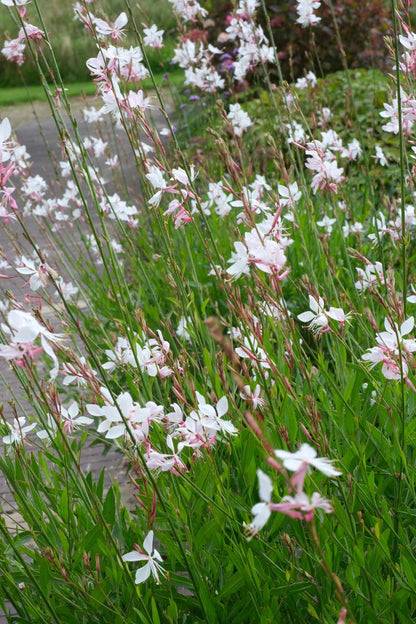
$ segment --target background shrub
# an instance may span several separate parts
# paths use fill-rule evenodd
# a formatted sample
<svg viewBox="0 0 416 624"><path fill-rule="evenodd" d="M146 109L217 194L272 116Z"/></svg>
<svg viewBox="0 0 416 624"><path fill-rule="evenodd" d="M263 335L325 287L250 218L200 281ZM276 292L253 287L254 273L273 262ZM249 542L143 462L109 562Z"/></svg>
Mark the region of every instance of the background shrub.
<svg viewBox="0 0 416 624"><path fill-rule="evenodd" d="M304 74L305 68L314 69L320 76L343 69L343 62L339 50L331 7L332 6L345 52L347 65L351 68L369 67L382 69L386 67L387 58L383 38L389 31L391 24L388 8L384 0L372 0L363 2L359 0L324 0L316 13L322 20L312 29L304 28L297 23L296 2L276 2L276 0L266 0L265 4L269 15L276 47L284 78L291 81ZM224 0L212 7L218 27L225 22L227 15L232 12L233 2ZM263 27L267 33L266 25L263 19Z"/></svg>

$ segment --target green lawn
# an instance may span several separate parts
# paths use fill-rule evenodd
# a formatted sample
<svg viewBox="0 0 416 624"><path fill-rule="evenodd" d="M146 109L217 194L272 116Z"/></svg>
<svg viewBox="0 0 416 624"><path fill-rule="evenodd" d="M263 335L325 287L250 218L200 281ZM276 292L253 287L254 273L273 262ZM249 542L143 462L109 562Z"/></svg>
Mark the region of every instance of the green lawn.
<svg viewBox="0 0 416 624"><path fill-rule="evenodd" d="M42 86L36 85L37 86L19 87L0 87L0 106L12 105L22 103L39 100L46 100L46 96ZM67 92L70 98L82 95L93 95L96 91L95 85L92 80L88 82L78 82L67 85ZM183 71L177 70L169 74L169 80L170 84L178 85L183 83ZM151 79L145 79L140 86L144 89L150 89L153 85ZM163 74L156 74L155 78L158 85L163 86Z"/></svg>

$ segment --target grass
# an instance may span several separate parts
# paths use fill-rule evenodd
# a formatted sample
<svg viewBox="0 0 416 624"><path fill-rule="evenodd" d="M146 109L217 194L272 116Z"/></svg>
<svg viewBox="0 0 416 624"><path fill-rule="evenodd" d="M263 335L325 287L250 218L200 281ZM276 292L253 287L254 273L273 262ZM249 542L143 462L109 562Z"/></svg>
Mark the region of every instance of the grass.
<svg viewBox="0 0 416 624"><path fill-rule="evenodd" d="M46 101L46 96L43 87L39 85L31 85L26 87L4 87L0 88L0 106L5 106L26 103L33 101ZM95 95L96 91L95 84L91 81L87 82L76 82L67 85L68 97L75 97L85 95ZM180 85L183 81L183 73L180 69L169 74L169 83L175 86ZM140 83L143 89L150 89L154 86L150 78ZM162 86L164 81L165 74L155 74L155 79L158 86Z"/></svg>
<svg viewBox="0 0 416 624"><path fill-rule="evenodd" d="M31 101L46 101L46 96L43 87L39 85L32 85L34 86L22 87L6 87L0 88L0 106L10 105L30 102ZM79 83L75 83L68 86L68 95L71 97L82 95L93 95L95 92L95 87L93 83L89 82L81 82Z"/></svg>

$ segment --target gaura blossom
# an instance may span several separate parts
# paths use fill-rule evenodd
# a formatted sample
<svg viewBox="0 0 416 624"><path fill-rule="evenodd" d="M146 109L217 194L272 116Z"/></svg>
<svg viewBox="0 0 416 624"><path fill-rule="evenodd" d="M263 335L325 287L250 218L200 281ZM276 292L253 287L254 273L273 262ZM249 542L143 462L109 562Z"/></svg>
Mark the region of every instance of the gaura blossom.
<svg viewBox="0 0 416 624"><path fill-rule="evenodd" d="M311 498L300 489L295 496L285 496L280 503L272 503L271 500L273 489L272 481L262 470L258 469L257 474L259 485L259 496L261 501L252 507L251 512L253 516L252 522L248 525L244 525L246 536L250 539L256 535L265 525L269 519L273 511L281 513L295 519L305 520L309 523L312 519L316 509L321 509L326 513L331 513L333 510L329 501L325 499L318 493L314 492ZM303 470L302 465L299 471Z"/></svg>
<svg viewBox="0 0 416 624"><path fill-rule="evenodd" d="M54 367L51 371L51 378L54 379L58 372L58 361L51 345L58 345L65 337L61 334L56 334L49 331L34 318L30 313L19 310L11 310L7 316L7 325L2 323L2 329L6 335L10 336L10 341L8 345L0 345L0 356L8 360L14 360L15 364L25 366L25 357L32 358L38 353L43 350L53 361ZM34 342L40 335L41 348L35 346Z"/></svg>
<svg viewBox="0 0 416 624"><path fill-rule="evenodd" d="M9 434L3 437L3 443L6 445L17 444L21 444L24 440L27 434L37 426L36 422L29 425L25 425L27 419L23 416L21 417L15 418L12 426L9 422L5 424L9 428L10 432Z"/></svg>
<svg viewBox="0 0 416 624"><path fill-rule="evenodd" d="M56 437L58 429L58 425L56 420L53 415L49 414L48 413L46 421L46 428L36 432L36 434L41 440L45 440L46 444L50 444L52 440Z"/></svg>
<svg viewBox="0 0 416 624"><path fill-rule="evenodd" d="M321 2L317 0L298 0L297 6L296 10L298 14L298 17L296 21L304 27L313 26L319 22L321 18L315 15L314 11L320 7Z"/></svg>
<svg viewBox="0 0 416 624"><path fill-rule="evenodd" d="M149 28L144 28L143 32L144 34L143 41L144 45L154 48L163 48L163 38L164 30L158 30L158 27L154 24Z"/></svg>
<svg viewBox="0 0 416 624"><path fill-rule="evenodd" d="M68 301L74 297L78 293L79 289L71 281L65 282L60 276L56 281L56 285L59 292L54 294L57 296L61 295L64 300Z"/></svg>
<svg viewBox="0 0 416 624"><path fill-rule="evenodd" d="M196 393L198 404L197 410L198 416L202 420L205 429L215 436L216 431L231 435L235 435L239 432L234 425L229 421L222 418L228 413L228 401L225 395L219 399L215 407L206 403L205 397L198 392Z"/></svg>
<svg viewBox="0 0 416 624"><path fill-rule="evenodd" d="M265 400L260 396L261 392L260 384L257 384L253 392L249 385L245 385L240 393L240 397L246 401L246 402L251 403L254 410L263 408L265 404Z"/></svg>
<svg viewBox="0 0 416 624"><path fill-rule="evenodd" d="M322 509L326 514L333 513L333 508L329 500L323 498L318 492L314 492L310 499L308 495L303 492L298 492L294 497L290 496L285 496L280 503L281 506L286 505L290 506L290 511L294 512L295 510L301 514L303 519L309 523L312 519L316 509ZM283 510L276 510L279 511Z"/></svg>
<svg viewBox="0 0 416 624"><path fill-rule="evenodd" d="M27 4L31 1L29 0L1 0L1 3L6 6L12 7L13 6L23 6Z"/></svg>
<svg viewBox="0 0 416 624"><path fill-rule="evenodd" d="M26 44L18 38L13 39L7 39L4 43L1 52L9 62L16 62L20 66L22 66L24 62L24 55Z"/></svg>
<svg viewBox="0 0 416 624"><path fill-rule="evenodd" d="M309 295L309 304L310 310L309 310L298 315L298 318L302 323L309 322L309 328L316 333L320 333L328 330L329 323L324 308L324 300L320 297L317 299L311 295Z"/></svg>
<svg viewBox="0 0 416 624"><path fill-rule="evenodd" d="M381 263L377 261L375 264L368 263L363 270L357 266L356 270L358 274L358 280L355 284L355 288L359 291L365 292L369 287L377 287L382 284L386 283L385 277L383 271L383 267Z"/></svg>
<svg viewBox="0 0 416 624"><path fill-rule="evenodd" d="M207 10L202 7L197 0L168 0L173 6L174 11L185 21L190 21L194 22L198 16L205 18L208 14Z"/></svg>
<svg viewBox="0 0 416 624"><path fill-rule="evenodd" d="M176 475L179 474L178 470L187 471L186 465L182 461L179 456L184 447L187 446L185 442L178 442L176 451L172 437L169 433L166 438L166 444L172 452L169 454L161 453L150 447L148 447L146 455L144 458L147 468L152 471L159 472L165 472L169 471Z"/></svg>
<svg viewBox="0 0 416 624"><path fill-rule="evenodd" d="M19 31L18 38L21 42L26 38L33 40L40 40L45 38L45 33L36 26L25 22L23 22L23 27Z"/></svg>
<svg viewBox="0 0 416 624"><path fill-rule="evenodd" d="M249 127L253 125L253 123L249 116L242 108L240 104L236 103L237 104L231 104L227 119L231 122L234 132L236 136L241 136L247 129Z"/></svg>
<svg viewBox="0 0 416 624"><path fill-rule="evenodd" d="M250 359L256 367L260 366L264 369L270 369L269 360L264 350L260 345L254 335L249 336L251 337L244 337L243 342L243 346L235 349L236 354L241 357Z"/></svg>
<svg viewBox="0 0 416 624"><path fill-rule="evenodd" d="M190 316L186 317L182 315L179 321L178 327L177 327L176 331L176 335L183 338L188 341L191 341L191 337L188 331L188 326L192 325L192 320Z"/></svg>
<svg viewBox="0 0 416 624"><path fill-rule="evenodd" d="M238 10L237 8L236 14L246 19L249 18L253 18L255 14L256 10L260 4L259 0L240 0Z"/></svg>
<svg viewBox="0 0 416 624"><path fill-rule="evenodd" d="M261 501L252 507L251 512L254 517L250 525L250 533L254 535L263 528L270 517L271 513L270 505L271 503L271 496L273 489L272 481L262 470L258 469L257 474L259 485L259 496Z"/></svg>
<svg viewBox="0 0 416 624"><path fill-rule="evenodd" d="M411 294L407 297L407 301L410 303L416 303L416 292L415 287L412 283L410 286L411 290Z"/></svg>
<svg viewBox="0 0 416 624"><path fill-rule="evenodd" d="M110 359L101 366L106 370L112 373L119 366L123 366L127 365L132 366L136 366L133 349L132 349L128 340L123 337L118 337L114 350L105 350L105 354Z"/></svg>
<svg viewBox="0 0 416 624"><path fill-rule="evenodd" d="M159 584L159 573L164 574L164 568L160 565L163 560L160 554L153 546L153 531L150 531L147 535L143 543L143 548L145 552L137 545L134 545L136 549L122 556L123 561L130 562L141 562L146 561L145 565L136 571L135 582L137 584L143 583L145 581L152 575L156 583Z"/></svg>
<svg viewBox="0 0 416 624"><path fill-rule="evenodd" d="M82 356L71 362L64 362L61 372L64 376L63 383L64 387L73 384L79 387L85 386L94 381L97 374L97 372L90 367L84 356Z"/></svg>
<svg viewBox="0 0 416 624"><path fill-rule="evenodd" d="M288 187L280 184L278 185L279 201L280 205L285 206L290 206L295 203L301 198L302 194L298 187L297 181L293 183L288 185Z"/></svg>
<svg viewBox="0 0 416 624"><path fill-rule="evenodd" d="M413 339L403 338L414 329L414 317L410 317L402 323L400 327L394 322L392 326L390 322L386 317L384 324L386 331L376 334L376 338L377 346L369 348L367 352L362 355L362 359L370 363L370 369L382 362L382 374L387 379L399 381L402 377L410 387L415 388L408 378L408 360L410 360L412 353L416 352L416 341Z"/></svg>
<svg viewBox="0 0 416 624"><path fill-rule="evenodd" d="M307 143L305 152L308 158L305 163L306 168L310 169L311 171L316 172L312 180L311 185L314 195L318 189L323 190L326 186L332 194L337 192L338 186L344 179L344 172L343 168L338 167L334 152L338 152L342 150L342 141L335 131L330 130L322 133L322 141L317 140Z"/></svg>
<svg viewBox="0 0 416 624"><path fill-rule="evenodd" d="M329 323L329 319L335 320L343 327L348 319L349 317L349 313L345 314L341 308L331 307L327 310L324 309L324 300L320 297L316 298L309 294L309 302L310 310L302 313L297 318L302 322L309 322L308 328L315 333L324 333L330 330Z"/></svg>
<svg viewBox="0 0 416 624"><path fill-rule="evenodd" d="M92 21L95 27L97 34L101 36L111 36L111 38L116 40L120 38L123 34L123 30L127 23L128 19L126 13L122 12L117 18L114 23L114 25L111 25L104 20L93 16Z"/></svg>
<svg viewBox="0 0 416 624"><path fill-rule="evenodd" d="M172 169L172 177L173 175L172 181L174 179L186 186L188 186L198 177L198 173L195 169L195 167L192 163L189 167L189 172L190 178L187 173L182 167Z"/></svg>
<svg viewBox="0 0 416 624"><path fill-rule="evenodd" d="M11 145L9 141L11 133L11 125L9 119L5 118L0 124L0 163L3 163L9 160L10 157Z"/></svg>
<svg viewBox="0 0 416 624"><path fill-rule="evenodd" d="M25 275L29 277L28 283L31 289L35 291L42 287L46 287L49 281L49 277L56 279L58 278L58 274L46 263L41 263L36 266L34 261L23 256L22 255L19 265L15 267L17 272L22 275Z"/></svg>
<svg viewBox="0 0 416 624"><path fill-rule="evenodd" d="M149 402L143 407L133 400L129 392L124 392L113 399L111 395L107 389L103 387L101 390L105 403L102 407L96 404L87 404L86 408L90 415L105 418L100 423L97 429L97 433L105 433L106 439L117 439L123 437L127 437L129 432L137 442L141 442L148 437L151 422L159 422L163 414L163 406L157 406L153 403Z"/></svg>
<svg viewBox="0 0 416 624"><path fill-rule="evenodd" d="M309 86L313 88L317 85L317 80L316 76L313 72L309 71L306 75L305 77L298 78L295 84L295 87L301 90L307 89Z"/></svg>
<svg viewBox="0 0 416 624"><path fill-rule="evenodd" d="M341 472L332 467L333 460L317 457L317 451L307 443L301 445L299 450L293 453L282 450L275 450L274 452L275 456L281 460L283 465L287 470L295 472L299 470L303 465L312 466L325 475L331 477L339 476Z"/></svg>
<svg viewBox="0 0 416 624"><path fill-rule="evenodd" d="M325 215L322 220L318 221L316 223L318 227L322 227L325 231L328 236L332 233L334 223L336 223L336 218L331 218L326 215Z"/></svg>
<svg viewBox="0 0 416 624"><path fill-rule="evenodd" d="M234 242L234 249L236 250L231 253L231 258L227 261L230 265L226 270L229 275L234 278L237 279L245 274L250 274L249 256L246 248L244 244L239 241Z"/></svg>
<svg viewBox="0 0 416 624"><path fill-rule="evenodd" d="M80 426L85 425L89 425L95 422L91 418L84 416L79 416L79 407L75 401L67 408L61 406L60 411L60 415L62 419L62 425L63 431L70 434L71 433Z"/></svg>
<svg viewBox="0 0 416 624"><path fill-rule="evenodd" d="M386 157L381 147L377 145L375 147L375 155L371 156L383 167L388 165L388 162Z"/></svg>
<svg viewBox="0 0 416 624"><path fill-rule="evenodd" d="M332 460L324 458L318 458L316 450L306 443L303 443L299 450L293 453L282 450L275 450L274 453L277 458L281 460L284 467L288 470L295 473L291 479L291 485L297 490L296 502L300 502L298 497L303 493L303 488L305 477L311 465L325 475L331 477L339 476L341 472L332 467Z"/></svg>

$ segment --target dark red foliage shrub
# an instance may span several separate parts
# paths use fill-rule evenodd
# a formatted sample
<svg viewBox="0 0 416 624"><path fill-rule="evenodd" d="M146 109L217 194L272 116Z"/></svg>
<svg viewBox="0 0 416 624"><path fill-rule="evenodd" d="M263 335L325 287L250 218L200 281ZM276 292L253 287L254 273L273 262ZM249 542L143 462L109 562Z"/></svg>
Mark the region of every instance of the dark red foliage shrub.
<svg viewBox="0 0 416 624"><path fill-rule="evenodd" d="M312 69L319 75L331 73L343 69L343 62L334 22L335 16L348 67L352 68L367 67L385 69L388 62L386 47L383 39L391 30L390 12L386 0L332 0L333 14L329 0L323 0L316 13L322 20L312 28L304 28L296 23L297 17L295 0L286 1L266 0L266 5L284 78L288 80L292 80L304 74L305 69ZM210 13L215 19L216 27L224 28L227 16L232 12L232 1L211 2ZM266 22L259 7L258 19L267 34Z"/></svg>

